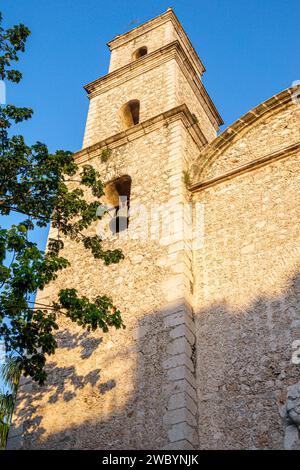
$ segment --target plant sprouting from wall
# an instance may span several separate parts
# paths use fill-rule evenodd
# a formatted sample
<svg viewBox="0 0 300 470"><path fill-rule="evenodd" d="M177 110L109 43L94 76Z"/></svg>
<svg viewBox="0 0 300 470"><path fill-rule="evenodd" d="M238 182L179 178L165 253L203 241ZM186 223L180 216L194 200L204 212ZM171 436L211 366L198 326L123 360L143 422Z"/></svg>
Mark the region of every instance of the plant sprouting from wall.
<svg viewBox="0 0 300 470"><path fill-rule="evenodd" d="M183 173L183 181L185 185L187 188L191 185L191 181L190 172L188 170L184 170Z"/></svg>
<svg viewBox="0 0 300 470"><path fill-rule="evenodd" d="M102 150L100 155L100 159L102 163L104 163L108 161L111 155L111 150L108 148L106 148Z"/></svg>

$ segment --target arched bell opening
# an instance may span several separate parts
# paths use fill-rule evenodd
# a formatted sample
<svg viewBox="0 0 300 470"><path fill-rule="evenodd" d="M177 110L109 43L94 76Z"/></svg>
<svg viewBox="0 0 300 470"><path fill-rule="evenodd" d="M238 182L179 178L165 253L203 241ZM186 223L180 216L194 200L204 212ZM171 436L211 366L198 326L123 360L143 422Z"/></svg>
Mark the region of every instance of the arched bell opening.
<svg viewBox="0 0 300 470"><path fill-rule="evenodd" d="M140 104L139 100L131 100L123 105L120 110L119 112L124 129L126 129L135 125L139 123L140 105Z"/></svg>
<svg viewBox="0 0 300 470"><path fill-rule="evenodd" d="M132 178L128 175L124 175L109 182L105 186L105 198L108 204L112 206L110 211L112 216L109 225L110 230L114 234L118 233L127 229L129 224L129 216L130 200L131 186Z"/></svg>
<svg viewBox="0 0 300 470"><path fill-rule="evenodd" d="M132 56L134 60L139 59L139 58L144 56L147 55L148 51L147 47L145 46L141 46L143 47L140 47L134 52Z"/></svg>

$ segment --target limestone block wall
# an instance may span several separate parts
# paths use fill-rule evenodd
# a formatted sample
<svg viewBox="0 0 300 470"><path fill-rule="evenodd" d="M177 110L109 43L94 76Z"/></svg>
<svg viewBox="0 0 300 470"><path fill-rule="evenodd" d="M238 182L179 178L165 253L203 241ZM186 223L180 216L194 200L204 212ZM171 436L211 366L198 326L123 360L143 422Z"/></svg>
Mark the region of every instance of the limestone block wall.
<svg viewBox="0 0 300 470"><path fill-rule="evenodd" d="M100 261L95 260L79 245L66 241L64 251L73 265L62 273L57 281L38 294L38 302L53 300L58 289L72 285L77 287L79 292L92 298L100 294L112 295L116 305L121 308L126 330L88 334L61 316L57 353L48 361L48 382L42 389L25 379L20 385L15 414L7 448L40 449L186 449L198 446L196 388L194 370L194 346L195 332L190 293L190 277L191 257L189 247L180 234L174 239L166 235L157 239L154 216L153 238L142 237L147 225L143 212L137 211L130 216L129 228L134 236L107 240L104 245L112 249L120 246L126 258L117 265L104 267ZM154 203L161 206L166 203L172 208L185 201L187 191L182 180L182 174L185 164L182 152L189 132L184 113L179 112L142 131L139 125L124 138L117 138L111 143L112 155L105 165L96 158L101 148L90 149L89 153L83 151L78 154L79 162L87 160L109 178L127 173L132 179L131 207L137 203L149 208Z"/></svg>
<svg viewBox="0 0 300 470"><path fill-rule="evenodd" d="M277 113L270 113L256 125L245 132L242 136L238 135L238 138L235 143L222 153L222 158L217 158L214 162L203 175L204 179L218 176L230 170L236 166L245 164L262 157L269 153L275 152L286 146L286 147L299 142L300 128L300 109L291 102L284 111L280 109Z"/></svg>
<svg viewBox="0 0 300 470"><path fill-rule="evenodd" d="M137 33L137 37L128 40L128 41L114 47L113 44L110 46L111 52L109 72L111 72L134 61L132 55L138 48L146 46L149 54L154 51L171 42L176 39L174 29L170 20L145 32Z"/></svg>
<svg viewBox="0 0 300 470"><path fill-rule="evenodd" d="M110 87L91 99L89 109L84 138L83 148L94 144L123 130L124 128L119 112L121 107L130 100L135 99L140 100L140 122L144 121L176 106L174 93L175 89L173 82L172 63L168 62L160 65L159 67L153 68L137 76L124 78L122 83L117 86Z"/></svg>
<svg viewBox="0 0 300 470"><path fill-rule="evenodd" d="M291 147L299 143L300 123L300 111L299 106L293 102L292 97L295 91L294 87L283 91L257 106L239 119L229 127L218 137L209 144L194 160L193 176L195 183L217 178L232 171L261 159L280 152L285 148Z"/></svg>
<svg viewBox="0 0 300 470"><path fill-rule="evenodd" d="M100 294L110 295L121 310L126 330L88 334L61 316L57 351L48 364L49 379L42 389L25 378L21 382L7 448L39 449L257 449L300 448L298 430L291 418L300 399L299 366L291 361L294 341L300 340L299 215L299 106L291 102L292 90L286 90L253 109L215 139L216 132L222 121L200 81L204 68L172 10L165 13L108 43L112 53L109 74L87 85L90 103L83 148L77 155L78 163L93 163L107 182L119 176L128 175L132 178L129 229L114 238L111 234L103 246L109 249L121 248L126 258L118 264L106 268L77 244L66 240L64 251L73 264L39 295L37 300L46 303L55 299L59 288L75 286L80 293L92 298ZM132 99L140 100L140 123L125 130L118 113L122 105ZM149 55L132 62L133 50L146 44ZM105 164L99 161L101 150L111 149L110 157ZM108 234L109 215L105 215L99 226Z"/></svg>
<svg viewBox="0 0 300 470"><path fill-rule="evenodd" d="M204 108L205 104L201 98L200 86L203 87L198 80L192 78L184 68L177 67L176 72L177 70L176 83L176 96L179 104L186 104L192 113L195 114L197 120L201 127L201 129L209 143L216 137L218 126L216 119L208 110Z"/></svg>
<svg viewBox="0 0 300 470"><path fill-rule="evenodd" d="M204 88L200 81L195 79L195 72L185 65L186 56L183 55L183 51L176 42L165 49L164 54L145 59L143 64L136 62L132 68L127 68L121 72L105 76L86 87L90 93L90 103L84 138L83 147L92 145L124 129L124 125L121 118L120 111L121 107L129 101L135 99L140 101L140 110L139 121L142 122L174 107L185 104L195 116L195 122L197 121L208 143L215 137L218 126L222 122Z"/></svg>
<svg viewBox="0 0 300 470"><path fill-rule="evenodd" d="M130 100L140 100L140 110L139 123L177 106L185 104L193 114L208 142L214 139L219 126L223 122L201 82L201 75L204 71L204 67L172 10L168 10L166 13L116 38L108 44L111 50L111 62L108 74L95 80L85 87L89 95L90 103L83 144L84 148L96 143L123 130L124 126L120 113L121 107ZM148 46L148 54L138 59L133 59L132 54L140 46Z"/></svg>
<svg viewBox="0 0 300 470"><path fill-rule="evenodd" d="M195 252L194 265L195 283L196 360L200 447L212 449L278 449L286 447L286 425L282 411L287 399L287 388L299 382L299 365L292 363L293 341L300 339L299 217L300 213L299 186L300 150L286 151L285 157L249 171L205 185L194 193L194 202L202 202L204 211L204 246ZM257 124L247 135L243 135L224 152L219 154L211 168L207 167L206 176L219 175L238 164L279 149L283 150L298 139L299 111L295 105L289 105L271 118Z"/></svg>
<svg viewBox="0 0 300 470"><path fill-rule="evenodd" d="M140 47L146 46L148 54L154 51L158 51L166 45L174 41L178 40L192 63L198 77L202 75L205 70L205 68L193 47L187 35L181 25L177 17L172 9L168 8L166 12L135 28L128 32L118 36L108 43L111 53L109 72L112 72L117 69L129 64L133 61L133 53Z"/></svg>

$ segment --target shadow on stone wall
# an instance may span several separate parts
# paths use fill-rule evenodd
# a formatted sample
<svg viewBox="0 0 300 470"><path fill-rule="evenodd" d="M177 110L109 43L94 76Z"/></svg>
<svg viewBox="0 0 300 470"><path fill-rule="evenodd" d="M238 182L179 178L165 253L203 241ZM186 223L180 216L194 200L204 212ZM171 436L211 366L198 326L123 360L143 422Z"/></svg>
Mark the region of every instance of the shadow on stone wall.
<svg viewBox="0 0 300 470"><path fill-rule="evenodd" d="M262 297L255 299L246 310L232 310L225 304L212 305L196 314L196 362L198 397L200 448L213 449L229 448L236 449L282 449L287 422L284 417L284 409L287 387L299 382L300 366L291 363L293 341L300 338L300 275L293 276L283 294L274 298ZM23 421L24 449L159 449L168 441L167 431L162 419L169 406L165 390L168 372L164 366L170 344L170 330L164 323L165 311L145 316L141 321L142 334L138 335L136 364L133 388L122 408L113 407L115 393L122 394L118 378L112 375L108 381L102 381L101 370L107 366L103 363L85 375L78 375L74 366L59 367L53 360L48 363L49 378L47 385L41 388L29 382L24 384L19 394L18 403L23 402L17 416ZM89 399L92 399L93 417L73 425L72 408L66 419L65 427L59 432L55 432L55 418L53 422L53 429L44 429L43 410L59 400L71 403L81 400L83 408L89 407ZM96 338L84 333L75 335L64 329L59 334L60 348L81 347L80 360L84 361L102 347L102 338ZM108 415L101 419L100 404L109 397L112 406ZM88 384L91 391L84 399L81 392ZM176 386L179 381L174 380L171 385L176 394ZM149 329L145 335L145 324ZM125 347L123 357L128 353Z"/></svg>
<svg viewBox="0 0 300 470"><path fill-rule="evenodd" d="M164 432L161 419L166 405L163 400L161 392L164 372L162 368L165 352L160 346L167 343L165 333L162 326L162 317L159 313L143 317L142 322L143 335L138 337L136 349L139 360L135 367L133 390L127 397L124 408L118 407L118 398L122 392L121 385L117 375L111 375L109 380L103 380L102 372L107 366L107 362L125 359L129 349L124 344L124 350L121 354L112 352L106 359L106 363L100 362L98 367L84 375L78 375L75 366L60 367L51 357L47 365L48 378L46 385L41 387L26 378L19 390L16 408L18 421L22 422L23 448L28 449L113 449L160 448L167 440ZM104 335L95 338L95 333L74 334L65 329L58 333L58 343L60 350L66 350L66 356L71 349L80 346L80 361L86 361L94 355L103 342ZM44 410L49 408L58 403L69 403L69 414L65 416L65 429L55 432L55 415L52 422L53 431L45 425ZM72 406L81 402L83 409L93 408L93 419L84 420L84 411L82 422L71 425L72 421L78 421L77 411ZM18 432L18 427L10 436L9 449L19 447L21 441L15 436ZM105 400L110 408L109 417L101 418L98 413ZM61 428L62 416L58 416L57 421ZM145 334L145 324L148 324L148 334Z"/></svg>
<svg viewBox="0 0 300 470"><path fill-rule="evenodd" d="M257 297L244 309L235 309L224 303L215 304L204 310L198 312L196 316L197 344L197 368L199 427L199 436L201 448L216 449L278 449L290 446L286 433L287 424L284 407L287 396L287 388L300 381L300 365L292 363L293 342L300 339L300 275L296 274L287 283L283 293L274 297Z"/></svg>

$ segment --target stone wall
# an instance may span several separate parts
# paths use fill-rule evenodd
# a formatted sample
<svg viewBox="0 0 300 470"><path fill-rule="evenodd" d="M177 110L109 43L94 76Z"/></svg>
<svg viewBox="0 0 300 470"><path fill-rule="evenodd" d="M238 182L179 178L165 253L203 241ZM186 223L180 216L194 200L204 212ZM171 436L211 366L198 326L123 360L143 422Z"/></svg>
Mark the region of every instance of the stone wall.
<svg viewBox="0 0 300 470"><path fill-rule="evenodd" d="M194 202L202 203L204 211L204 246L195 253L194 273L196 278L195 318L196 322L197 381L200 447L214 449L279 449L284 447L285 422L280 414L287 398L287 387L299 382L299 365L292 364L293 340L300 339L299 304L300 285L299 268L299 222L300 210L299 189L300 151L296 149L284 152L285 148L299 139L299 105L288 104L262 120L258 120L246 134L237 135L233 142L206 170L205 177L218 175L221 179L194 192ZM222 179L222 173L276 150L281 150L284 158L268 162L263 166Z"/></svg>
<svg viewBox="0 0 300 470"><path fill-rule="evenodd" d="M133 78L128 77L123 80L123 83L112 87L97 96L91 98L86 127L85 132L83 147L87 147L119 132L124 129L119 111L122 106L130 100L135 99L140 100L140 123L158 114L175 106L174 92L174 88L170 82L173 74L169 72L172 63L164 63L158 67L150 70Z"/></svg>
<svg viewBox="0 0 300 470"><path fill-rule="evenodd" d="M38 294L38 302L54 301L58 289L75 285L79 292L91 298L104 293L113 297L115 304L121 309L126 330L87 334L80 328L61 317L57 353L49 359L47 384L41 388L26 379L21 382L8 448L39 449L127 449L192 448L197 445L196 416L197 412L193 356L193 346L195 336L193 314L188 297L190 282L185 265L191 266L191 258L181 234L172 240L166 232L163 236L155 233L155 221L152 225L153 238L143 237L147 222L143 214L135 210L130 217L129 231L133 234L132 238L113 237L103 244L111 249L121 247L126 258L117 265L104 267L100 261L94 259L78 244L66 240L64 252L72 264L54 283ZM132 177L131 205L133 209L136 203L149 207L166 204L174 208L185 200L187 192L182 179L185 162L182 154L188 131L187 115L180 109L168 118L162 118L156 129L149 127L141 137L138 125L130 132L130 142L115 138L111 156L107 164L100 164L99 159L84 152L77 154L82 163L86 158L109 179L126 173ZM163 220L157 220L157 230Z"/></svg>
<svg viewBox="0 0 300 470"><path fill-rule="evenodd" d="M95 165L106 182L126 174L132 178L129 228L119 237L110 237L103 245L110 249L121 248L126 258L118 264L108 268L88 255L83 248L69 241L65 242L64 254L73 264L59 276L58 280L38 294L37 301L49 302L55 299L59 289L75 285L79 293L92 298L100 294L111 295L122 313L127 330L102 335L98 333L88 334L61 317L57 351L48 364L48 382L41 389L28 380L21 380L16 410L7 448L42 449L131 449L190 449L198 446L195 370L195 328L193 308L192 238L185 238L192 224L191 197L182 176L190 168L189 159L215 135L220 119L199 78L205 70L172 10L113 40L109 45L112 52L109 74L96 80L85 87L89 94L90 103L83 148L77 155L78 162ZM131 99L140 100L139 123L128 129L124 128L119 115L120 107ZM141 45L149 47L147 56L132 62L132 52ZM110 159L104 164L99 161L101 150L111 149ZM109 215L100 222L101 230L108 234ZM151 217L151 233L147 232L150 221L144 217Z"/></svg>
<svg viewBox="0 0 300 470"><path fill-rule="evenodd" d="M193 66L198 77L202 75L205 70L204 66L193 47L189 39L177 17L172 9L168 8L166 12L135 28L122 35L116 36L113 40L108 43L111 52L111 56L109 68L109 72L111 72L125 66L133 61L133 53L140 47L146 46L148 54L154 51L158 51L166 45L175 41L179 41Z"/></svg>
<svg viewBox="0 0 300 470"><path fill-rule="evenodd" d="M211 142L216 136L216 132L218 128L218 124L217 124L214 116L205 109L205 103L201 97L200 87L201 83L194 79L183 68L177 67L176 86L176 94L178 104L186 104L189 109L195 116L196 120L199 124L203 133L207 140L207 142ZM195 152L197 156L199 152Z"/></svg>
<svg viewBox="0 0 300 470"><path fill-rule="evenodd" d="M279 151L283 148L299 142L300 128L300 111L299 107L290 102L284 110L280 109L275 113L271 111L255 125L245 129L243 133L238 133L232 144L222 152L222 157L216 159L208 165L202 176L204 179L215 178L229 171L238 166L243 165L272 153Z"/></svg>
<svg viewBox="0 0 300 470"><path fill-rule="evenodd" d="M109 73L128 64L134 60L132 56L135 51L139 48L145 46L147 47L149 54L176 39L172 23L169 21L159 25L142 34L138 34L136 38L128 41L115 48L111 46L111 55L109 69Z"/></svg>
<svg viewBox="0 0 300 470"><path fill-rule="evenodd" d="M248 112L227 128L198 154L194 156L191 172L194 184L198 187L205 182L222 177L236 171L240 171L242 167L250 167L265 159L279 155L282 151L299 143L300 119L300 112L299 107L295 102L295 96L299 91L299 87L289 88L268 99Z"/></svg>
<svg viewBox="0 0 300 470"><path fill-rule="evenodd" d="M53 301L60 288L75 286L80 293L92 298L100 294L111 295L122 312L126 330L88 334L61 316L57 353L48 361L48 383L41 388L22 378L8 448L39 449L183 449L203 448L218 449L267 449L297 446L298 433L295 400L299 391L299 367L291 362L293 340L300 339L299 302L300 287L299 274L299 107L291 103L291 90L286 90L250 111L215 139L216 130L222 121L200 81L204 68L172 10L113 40L109 45L112 51L110 73L86 86L91 100L83 148L76 156L79 165L86 162L95 166L106 181L128 174L132 179L129 229L114 238L109 231L109 214L98 225L109 237L103 247L122 249L126 259L107 268L78 245L66 240L64 251L72 265L38 296L38 301ZM140 99L140 123L124 130L117 111L130 99ZM149 48L149 55L131 63L132 52L143 44ZM101 150L109 148L112 152L106 164L99 161Z"/></svg>
<svg viewBox="0 0 300 470"><path fill-rule="evenodd" d="M94 81L86 87L90 97L90 102L83 144L84 148L94 144L125 129L119 112L121 107L129 101L134 99L140 101L140 122L144 121L181 104L187 105L191 113L193 113L207 141L210 142L216 135L216 131L221 122L216 111L201 82L195 75L193 68L187 66L187 57L179 44L175 42L169 45L160 53L135 61L132 65Z"/></svg>

